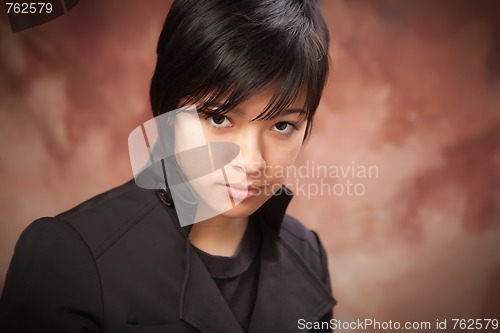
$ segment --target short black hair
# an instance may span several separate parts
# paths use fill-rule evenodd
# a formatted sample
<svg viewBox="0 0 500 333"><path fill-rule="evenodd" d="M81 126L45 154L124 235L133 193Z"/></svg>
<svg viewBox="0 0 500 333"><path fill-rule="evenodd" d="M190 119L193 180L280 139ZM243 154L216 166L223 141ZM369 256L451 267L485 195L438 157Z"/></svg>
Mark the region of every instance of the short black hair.
<svg viewBox="0 0 500 333"><path fill-rule="evenodd" d="M245 100L272 85L277 84L275 93L268 105L256 119L269 119L290 105L303 90L307 99L303 108L308 122L305 137L309 134L313 116L317 108L328 76L329 64L329 32L318 0L175 0L171 6L158 41L157 52L157 62L150 88L151 107L155 116L178 108L182 99L188 104L197 104L199 111L212 110L215 102L223 104L217 107L217 112L226 113Z"/></svg>

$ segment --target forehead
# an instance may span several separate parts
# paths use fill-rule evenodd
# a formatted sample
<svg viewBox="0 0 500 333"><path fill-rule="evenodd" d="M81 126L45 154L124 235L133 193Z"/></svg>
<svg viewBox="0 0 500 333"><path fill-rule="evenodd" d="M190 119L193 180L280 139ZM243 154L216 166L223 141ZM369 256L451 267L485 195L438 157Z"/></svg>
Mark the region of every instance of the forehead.
<svg viewBox="0 0 500 333"><path fill-rule="evenodd" d="M264 109L273 102L273 98L279 100L279 92L275 87L270 87L266 89L251 96L247 99L238 105L238 107L243 109L252 107L263 110ZM304 106L305 102L305 93L300 92L290 104L289 107L300 108Z"/></svg>

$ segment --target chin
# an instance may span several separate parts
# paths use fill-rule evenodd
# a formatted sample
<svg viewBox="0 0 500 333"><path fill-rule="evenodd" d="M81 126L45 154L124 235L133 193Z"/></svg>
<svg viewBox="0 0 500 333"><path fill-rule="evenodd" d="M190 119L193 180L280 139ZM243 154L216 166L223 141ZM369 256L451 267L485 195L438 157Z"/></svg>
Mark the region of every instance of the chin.
<svg viewBox="0 0 500 333"><path fill-rule="evenodd" d="M235 206L231 209L221 214L222 216L230 218L239 218L248 217L256 211L267 201L268 197L262 197L254 197L248 198L244 200Z"/></svg>
<svg viewBox="0 0 500 333"><path fill-rule="evenodd" d="M228 218L244 218L249 216L255 212L259 207L260 206L251 206L247 205L243 202L229 210L221 214L219 215L221 215Z"/></svg>

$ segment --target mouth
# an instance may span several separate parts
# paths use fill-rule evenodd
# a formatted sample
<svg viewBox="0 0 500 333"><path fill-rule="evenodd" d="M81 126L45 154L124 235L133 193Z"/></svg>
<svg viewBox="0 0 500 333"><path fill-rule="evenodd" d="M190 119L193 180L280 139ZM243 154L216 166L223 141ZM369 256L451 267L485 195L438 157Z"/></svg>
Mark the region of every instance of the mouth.
<svg viewBox="0 0 500 333"><path fill-rule="evenodd" d="M234 199L243 200L249 197L255 196L259 194L261 190L259 187L253 186L244 186L240 184L227 184L225 185L228 191L233 198Z"/></svg>

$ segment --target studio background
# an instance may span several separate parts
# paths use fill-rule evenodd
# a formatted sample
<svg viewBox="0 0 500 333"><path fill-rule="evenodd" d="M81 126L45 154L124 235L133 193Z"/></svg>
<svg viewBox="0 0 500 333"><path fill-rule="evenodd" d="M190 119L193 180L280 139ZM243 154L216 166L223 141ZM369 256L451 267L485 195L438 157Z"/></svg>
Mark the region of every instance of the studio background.
<svg viewBox="0 0 500 333"><path fill-rule="evenodd" d="M334 316L342 320L372 319L399 321L431 321L447 318L500 318L500 36L500 2L481 0L404 1L324 0L323 4L332 35L331 55L333 70L314 124L312 136L302 150L297 165L372 168L378 172L366 178L359 174L336 177L305 177L299 183L324 189L317 195L297 193L288 212L319 233L328 252L334 294L338 301ZM65 15L45 24L13 34L4 9L0 11L0 289L3 282L17 239L24 228L38 217L55 215L99 193L128 181L132 176L128 155L127 136L135 127L152 117L148 99L149 82L154 68L156 42L170 1L103 1L81 0L79 4ZM344 184L362 184L363 195L324 192L327 185Z"/></svg>

